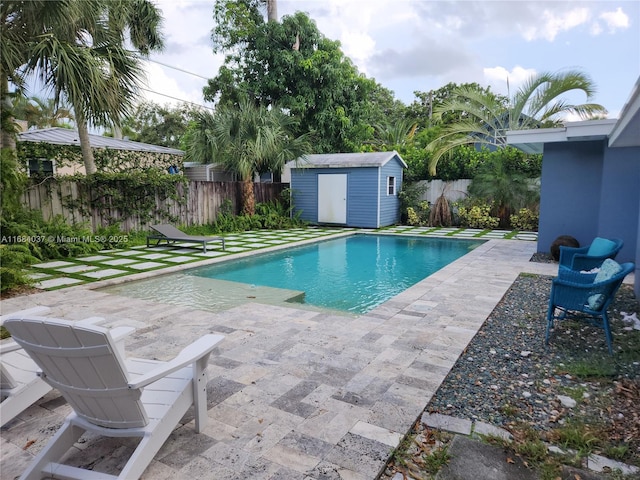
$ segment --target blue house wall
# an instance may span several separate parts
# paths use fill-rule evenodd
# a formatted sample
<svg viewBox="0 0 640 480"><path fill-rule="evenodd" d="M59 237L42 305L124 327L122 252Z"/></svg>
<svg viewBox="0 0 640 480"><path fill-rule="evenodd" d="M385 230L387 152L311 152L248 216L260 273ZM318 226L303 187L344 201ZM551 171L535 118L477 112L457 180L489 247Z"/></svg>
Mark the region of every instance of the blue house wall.
<svg viewBox="0 0 640 480"><path fill-rule="evenodd" d="M639 235L640 187L640 147L609 148L605 141L596 141L545 143L541 183L540 221L537 251L548 252L552 242L560 235L572 235L583 245L589 245L595 236L624 239L624 246L616 259L622 262L640 259Z"/></svg>
<svg viewBox="0 0 640 480"><path fill-rule="evenodd" d="M598 223L604 142L553 143L545 143L544 150L541 179L538 251L549 252L552 243L559 235L569 235L574 237L583 245L589 244L598 232Z"/></svg>
<svg viewBox="0 0 640 480"><path fill-rule="evenodd" d="M636 147L619 148L605 148L604 153L598 236L623 238L625 244L615 260L622 262L636 261L636 247L638 240L640 193L640 148Z"/></svg>

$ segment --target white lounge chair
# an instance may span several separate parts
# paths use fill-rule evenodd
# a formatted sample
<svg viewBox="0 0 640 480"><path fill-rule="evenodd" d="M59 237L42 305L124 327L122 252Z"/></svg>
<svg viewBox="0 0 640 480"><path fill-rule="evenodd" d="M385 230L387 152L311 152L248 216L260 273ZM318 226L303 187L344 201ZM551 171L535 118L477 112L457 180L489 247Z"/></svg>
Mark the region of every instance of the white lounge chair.
<svg viewBox="0 0 640 480"><path fill-rule="evenodd" d="M39 368L24 350L14 341L6 338L0 345L0 396L3 400L0 404L0 426L3 426L50 391L52 388L37 375ZM49 307L36 307L31 309L17 312L13 315L29 314L34 315L43 314L49 311ZM4 321L5 317L0 317L0 326Z"/></svg>
<svg viewBox="0 0 640 480"><path fill-rule="evenodd" d="M209 355L223 336L205 335L181 351L173 360L166 362L129 358L125 358L116 344L110 331L99 326L35 316L10 317L5 320L5 325L17 343L25 349L42 370L42 378L60 391L74 411L66 418L61 428L27 468L20 479L38 479L48 476L69 479L138 479L191 405L195 406L195 429L198 433L207 421L206 400L206 371ZM61 459L85 431L109 437L141 437L139 444L118 476L83 469L62 464Z"/></svg>
<svg viewBox="0 0 640 480"><path fill-rule="evenodd" d="M0 396L3 400L0 404L0 427L5 425L42 397L52 389L50 385L41 379L39 375L40 369L27 353L12 338L3 340L0 344ZM0 326L4 323L5 318L13 318L25 316L47 314L51 308L44 306L39 306L0 317ZM120 327L112 332L119 348L124 355L124 337L136 329L132 327ZM101 317L89 317L78 322L85 325L102 323L106 320Z"/></svg>

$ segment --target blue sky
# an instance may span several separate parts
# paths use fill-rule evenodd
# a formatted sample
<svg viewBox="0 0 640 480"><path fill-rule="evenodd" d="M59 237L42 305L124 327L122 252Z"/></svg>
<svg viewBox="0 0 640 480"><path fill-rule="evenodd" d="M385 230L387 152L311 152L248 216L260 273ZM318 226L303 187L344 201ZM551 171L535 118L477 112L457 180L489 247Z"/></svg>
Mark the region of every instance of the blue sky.
<svg viewBox="0 0 640 480"><path fill-rule="evenodd" d="M610 119L618 116L640 74L640 1L481 1L373 0L278 0L279 17L299 11L307 12L325 36L341 42L343 50L362 72L393 91L406 105L415 99L413 92L440 88L450 82L461 83L476 82L500 93L507 94L507 78L512 93L532 74L577 68L591 76L598 89L593 101L608 108ZM148 62L148 90L205 105L201 91L207 79L214 76L222 62L222 56L212 54L210 36L213 25L213 0L155 0L164 13L165 52L152 55L151 59L196 74L192 75L152 62ZM171 98L145 92L145 96L159 103L175 103ZM566 99L574 103L585 102L584 96L575 95Z"/></svg>

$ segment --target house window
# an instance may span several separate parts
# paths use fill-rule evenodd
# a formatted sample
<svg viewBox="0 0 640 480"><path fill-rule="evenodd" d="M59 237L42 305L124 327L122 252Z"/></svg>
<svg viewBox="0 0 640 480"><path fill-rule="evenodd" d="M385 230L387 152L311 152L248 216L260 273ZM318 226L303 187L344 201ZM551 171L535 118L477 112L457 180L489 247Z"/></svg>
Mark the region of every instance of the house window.
<svg viewBox="0 0 640 480"><path fill-rule="evenodd" d="M41 159L30 159L28 163L28 176L32 177L33 176L42 177L53 176L55 173L55 164L53 160Z"/></svg>
<svg viewBox="0 0 640 480"><path fill-rule="evenodd" d="M391 176L390 176L388 177L387 178L387 187L388 195L392 196L396 194L396 190L395 177Z"/></svg>

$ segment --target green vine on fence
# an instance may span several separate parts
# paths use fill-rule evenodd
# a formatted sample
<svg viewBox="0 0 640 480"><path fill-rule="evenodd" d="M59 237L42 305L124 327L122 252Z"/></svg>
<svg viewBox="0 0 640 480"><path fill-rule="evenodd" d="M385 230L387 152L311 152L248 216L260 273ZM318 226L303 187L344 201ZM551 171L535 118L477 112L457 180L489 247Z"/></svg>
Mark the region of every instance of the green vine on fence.
<svg viewBox="0 0 640 480"><path fill-rule="evenodd" d="M161 171L152 169L145 172L123 173L98 173L89 176L77 175L47 179L48 182L74 182L77 186L77 198L73 198L71 194L61 196L61 200L64 206L70 210L78 212L81 216L88 217L95 211L107 224L116 223L126 218L138 218L144 223L157 218L163 218L173 223L178 219L170 213L170 206L174 204L186 205L187 199L187 179L180 175L168 175Z"/></svg>
<svg viewBox="0 0 640 480"><path fill-rule="evenodd" d="M66 194L59 190L59 197L62 204L70 210L78 213L80 217L91 217L95 211L107 224L115 223L127 218L137 218L144 223L157 218L162 218L172 222L178 219L170 213L170 205L185 205L187 200L187 179L180 175L167 175L167 171L170 166L175 165L182 169L182 156L169 153L93 148L94 156L98 173L88 176L80 174L45 178L40 177L32 181L45 184L50 198L53 185L57 182L73 182L77 185L78 197L74 199L71 193ZM19 142L17 149L19 163L27 169L30 160L54 160L58 174L62 168L77 168L83 165L80 147L76 145L60 145L41 142Z"/></svg>

